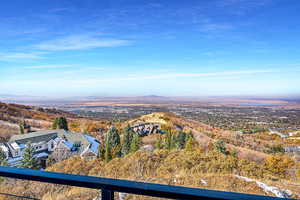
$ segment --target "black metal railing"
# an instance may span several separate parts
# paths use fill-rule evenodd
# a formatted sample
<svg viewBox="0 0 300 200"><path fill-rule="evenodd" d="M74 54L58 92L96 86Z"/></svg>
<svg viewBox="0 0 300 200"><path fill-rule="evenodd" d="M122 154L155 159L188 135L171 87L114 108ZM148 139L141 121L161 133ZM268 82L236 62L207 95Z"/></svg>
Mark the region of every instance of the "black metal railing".
<svg viewBox="0 0 300 200"><path fill-rule="evenodd" d="M1 196L5 196L9 198L21 199L22 200L22 199L25 200L23 199L29 200L27 199L32 200L39 200L39 199L31 197L18 195L6 193L0 193Z"/></svg>
<svg viewBox="0 0 300 200"><path fill-rule="evenodd" d="M193 200L201 199L202 200L282 200L282 198L238 193L226 192L202 189L190 188L178 186L174 186L131 181L115 179L94 177L59 173L17 168L0 166L0 176L4 177L43 182L56 184L60 184L101 190L101 198L104 200L114 200L114 192L119 192L156 197L172 199Z"/></svg>

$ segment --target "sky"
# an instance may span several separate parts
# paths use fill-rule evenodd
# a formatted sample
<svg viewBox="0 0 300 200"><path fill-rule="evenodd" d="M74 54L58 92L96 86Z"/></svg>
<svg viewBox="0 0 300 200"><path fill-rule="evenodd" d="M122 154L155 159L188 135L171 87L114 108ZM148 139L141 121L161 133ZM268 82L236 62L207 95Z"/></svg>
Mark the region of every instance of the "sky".
<svg viewBox="0 0 300 200"><path fill-rule="evenodd" d="M245 95L300 95L300 0L294 0L176 0L29 0L2 0L0 9L0 95L21 95L59 97L82 96L143 96L147 95L178 96Z"/></svg>

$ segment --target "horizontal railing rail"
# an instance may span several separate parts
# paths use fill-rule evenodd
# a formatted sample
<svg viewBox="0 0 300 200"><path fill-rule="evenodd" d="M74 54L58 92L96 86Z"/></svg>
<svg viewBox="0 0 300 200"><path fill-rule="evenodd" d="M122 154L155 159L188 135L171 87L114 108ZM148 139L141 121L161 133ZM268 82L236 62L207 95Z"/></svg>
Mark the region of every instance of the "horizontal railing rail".
<svg viewBox="0 0 300 200"><path fill-rule="evenodd" d="M24 200L24 199L35 200L39 200L39 199L26 196L22 196L13 194L5 193L0 193L1 196L12 197L19 199L23 199Z"/></svg>
<svg viewBox="0 0 300 200"><path fill-rule="evenodd" d="M102 192L101 198L104 200L110 200L114 199L114 192L118 192L164 198L172 199L193 200L199 199L204 200L275 200L283 200L281 198L266 196L247 194L210 190L194 188L190 188L178 186L174 186L141 182L132 181L97 177L68 174L27 169L0 166L0 176L4 177L43 182L48 183L82 187L101 190Z"/></svg>

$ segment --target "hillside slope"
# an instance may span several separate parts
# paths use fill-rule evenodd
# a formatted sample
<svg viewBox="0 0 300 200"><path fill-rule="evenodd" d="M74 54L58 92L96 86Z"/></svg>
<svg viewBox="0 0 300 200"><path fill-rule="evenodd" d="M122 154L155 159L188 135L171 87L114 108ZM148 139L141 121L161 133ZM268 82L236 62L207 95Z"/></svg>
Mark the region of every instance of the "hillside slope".
<svg viewBox="0 0 300 200"><path fill-rule="evenodd" d="M121 158L117 157L107 163L100 158L93 160L86 160L85 158L73 157L48 167L46 170L51 171L76 174L115 178L150 182L163 184L178 185L200 188L275 196L300 198L300 165L299 158L293 158L283 154L271 154L266 151L270 146L278 144L278 141L269 140L256 138L249 135L237 135L236 133L213 128L209 126L195 121L189 120L171 113L153 113L122 123L116 122L114 125L120 129L121 139L123 137L121 129L129 125L144 122L157 123L161 124L162 129L170 131L171 134L176 134L180 131L189 132L193 134L195 140L192 150L182 149L170 149L172 150L160 149L150 150L145 148ZM15 181L8 179L0 186L0 192L9 192L13 191L17 194L39 198L46 200L83 199L92 199L99 195L99 191L73 187L61 186L24 181ZM155 146L155 144L160 137L166 138L167 135L154 134L142 138L142 142L141 146L150 145ZM217 149L215 143L220 140L224 141L227 152L224 153ZM140 196L134 198L129 194L126 199L153 199ZM87 120L70 116L71 120ZM92 122L93 125L97 125L101 122Z"/></svg>
<svg viewBox="0 0 300 200"><path fill-rule="evenodd" d="M265 140L254 137L250 135L246 135L238 134L234 132L230 131L225 131L221 129L215 128L197 121L189 120L183 117L176 115L172 113L153 113L151 114L142 116L142 117L128 121L129 124L141 123L142 122L160 123L164 128L165 126L172 127L181 127L182 130L186 132L192 132L195 138L199 144L199 147L203 149L207 149L209 144L216 142L218 140L223 140L227 147L232 150L236 150L242 158L246 158L251 159L258 162L264 159L268 156L266 153L271 146L283 144L282 142L275 140ZM152 138L158 137L154 135L152 136L147 136L143 141L156 141Z"/></svg>
<svg viewBox="0 0 300 200"><path fill-rule="evenodd" d="M0 140L4 141L11 137L11 135L15 134L19 134L19 125L18 125L21 121L25 120L28 125L30 125L33 130L46 129L50 129L55 118L58 117L63 116L67 118L69 122L69 127L71 131L80 132L89 131L87 132L93 133L97 132L101 128L107 128L108 122L104 121L100 121L81 117L75 114L67 112L61 110L44 108L39 107L22 105L15 104L1 103L0 101Z"/></svg>
<svg viewBox="0 0 300 200"><path fill-rule="evenodd" d="M288 180L278 179L271 179L267 178L268 171L262 166L243 160L238 160L231 156L225 156L213 151L206 153L199 151L192 152L159 150L152 152L139 151L122 158L116 158L108 163L98 160L89 161L79 157L74 157L56 164L46 170L51 171L94 176L115 178L150 182L155 183L193 187L226 191L257 194L270 196L283 195L287 195L294 198L299 198L300 185ZM14 181L8 180L1 185L0 192L7 192L14 191L15 194L20 194L40 198L44 200L62 200L66 199L73 200L78 199L89 200L94 198L99 195L99 191L82 188L62 186L25 181ZM126 199L155 199L147 197L128 195ZM249 181L248 177L252 177L253 181Z"/></svg>

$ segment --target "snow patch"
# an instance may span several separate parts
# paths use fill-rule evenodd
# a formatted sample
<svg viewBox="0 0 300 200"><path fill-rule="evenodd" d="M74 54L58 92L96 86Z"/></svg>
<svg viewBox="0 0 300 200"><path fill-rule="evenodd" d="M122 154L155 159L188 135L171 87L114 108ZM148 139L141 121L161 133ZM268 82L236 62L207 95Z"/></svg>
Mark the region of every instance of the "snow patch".
<svg viewBox="0 0 300 200"><path fill-rule="evenodd" d="M258 181L255 180L250 178L237 175L234 175L238 178L246 181L247 182L254 182L267 193L267 194L272 193L277 197L283 198L287 198L291 196L293 194L292 191L288 190L282 190L277 187L273 186L270 186L262 182Z"/></svg>
<svg viewBox="0 0 300 200"><path fill-rule="evenodd" d="M207 182L204 180L202 179L200 180L201 184L206 185L207 185Z"/></svg>
<svg viewBox="0 0 300 200"><path fill-rule="evenodd" d="M125 199L127 195L126 193L121 193L120 191L119 196L119 200L125 200Z"/></svg>

